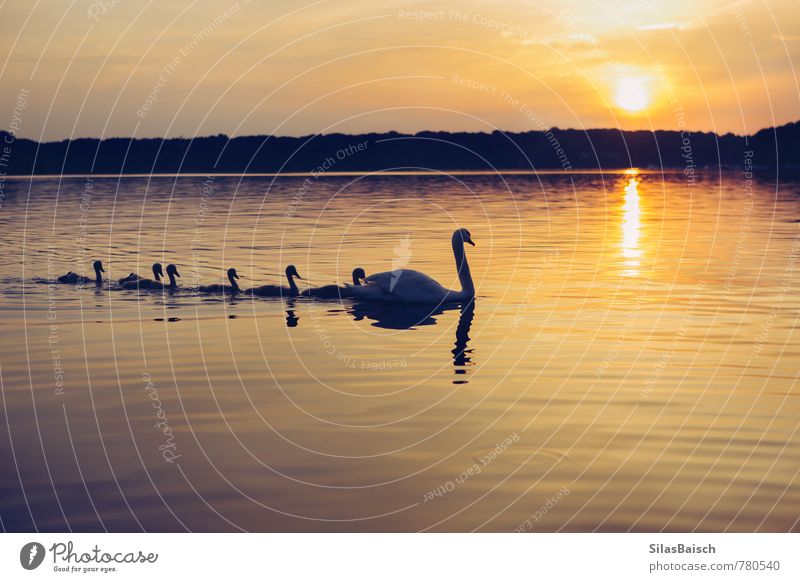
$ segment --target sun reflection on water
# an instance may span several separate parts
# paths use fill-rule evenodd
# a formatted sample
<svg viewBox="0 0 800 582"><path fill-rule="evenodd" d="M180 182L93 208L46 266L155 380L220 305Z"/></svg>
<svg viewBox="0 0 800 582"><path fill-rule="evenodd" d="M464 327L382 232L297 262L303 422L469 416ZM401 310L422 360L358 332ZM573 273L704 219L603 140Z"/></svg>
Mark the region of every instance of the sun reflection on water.
<svg viewBox="0 0 800 582"><path fill-rule="evenodd" d="M621 275L625 276L635 276L639 274L641 251L639 244L641 223L640 222L640 199L638 188L640 181L635 171L628 171L630 177L624 189L623 217L621 226L622 230L622 241L621 245L625 268Z"/></svg>

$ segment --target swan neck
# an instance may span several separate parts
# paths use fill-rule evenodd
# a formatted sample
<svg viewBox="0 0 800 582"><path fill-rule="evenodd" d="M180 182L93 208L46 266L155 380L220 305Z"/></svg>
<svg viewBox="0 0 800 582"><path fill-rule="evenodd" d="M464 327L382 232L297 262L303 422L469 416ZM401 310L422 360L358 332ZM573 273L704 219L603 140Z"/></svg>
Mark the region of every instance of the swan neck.
<svg viewBox="0 0 800 582"><path fill-rule="evenodd" d="M170 288L175 288L176 286L176 282L175 275L171 272L168 273L170 283L169 284Z"/></svg>
<svg viewBox="0 0 800 582"><path fill-rule="evenodd" d="M95 281L98 286L102 284L103 279L101 271L99 269L95 269L96 275L96 279Z"/></svg>
<svg viewBox="0 0 800 582"><path fill-rule="evenodd" d="M293 275L287 273L287 277L291 293L295 295L299 293L299 289L294 279Z"/></svg>
<svg viewBox="0 0 800 582"><path fill-rule="evenodd" d="M474 286L464 247L463 240L459 237L453 239L453 249L458 276L462 289L462 293L470 297L474 295Z"/></svg>
<svg viewBox="0 0 800 582"><path fill-rule="evenodd" d="M228 278L231 284L234 293L239 291L239 287L236 281L232 275L228 275Z"/></svg>

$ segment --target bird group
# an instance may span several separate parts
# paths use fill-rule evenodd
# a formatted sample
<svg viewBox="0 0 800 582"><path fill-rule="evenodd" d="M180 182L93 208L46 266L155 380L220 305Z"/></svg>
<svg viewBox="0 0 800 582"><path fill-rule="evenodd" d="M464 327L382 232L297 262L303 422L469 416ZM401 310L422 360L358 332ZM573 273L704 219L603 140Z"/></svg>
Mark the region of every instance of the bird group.
<svg viewBox="0 0 800 582"><path fill-rule="evenodd" d="M352 282L341 286L334 284L300 290L295 279L302 279L294 265L289 265L285 271L288 287L270 284L243 290L238 283L239 276L234 267L227 270L228 284L214 284L197 287L194 291L205 294L244 295L263 297L313 297L323 299L335 299L346 297L364 301L433 304L458 303L470 300L475 296L475 289L464 248L464 243L474 245L469 230L462 228L454 231L451 241L458 276L461 286L461 291L449 290L424 273L409 269L397 269L366 276L365 270L359 267L352 271ZM152 266L153 279L143 278L134 273L118 280L120 289L139 290L174 290L178 288L176 278L180 277L177 267L170 263L165 270L168 281L164 281L164 271L160 262ZM100 260L93 263L95 278L87 277L71 272L56 279L60 284L90 284L102 285L104 269Z"/></svg>
<svg viewBox="0 0 800 582"><path fill-rule="evenodd" d="M143 278L132 272L127 276L118 280L120 289L141 289L152 290L177 289L176 277L180 277L176 266L172 264L167 266L166 272L169 282L167 283L161 280L164 275L164 271L161 263L155 263L152 267L154 279ZM57 283L80 285L92 283L99 287L104 283L103 274L105 270L100 259L93 262L94 278L77 274L71 271L57 278Z"/></svg>

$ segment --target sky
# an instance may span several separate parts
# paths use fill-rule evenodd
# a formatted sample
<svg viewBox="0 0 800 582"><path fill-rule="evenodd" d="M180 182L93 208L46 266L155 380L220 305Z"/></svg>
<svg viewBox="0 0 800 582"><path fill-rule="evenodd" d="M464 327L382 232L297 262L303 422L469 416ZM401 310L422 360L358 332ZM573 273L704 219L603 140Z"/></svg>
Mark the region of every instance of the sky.
<svg viewBox="0 0 800 582"><path fill-rule="evenodd" d="M689 1L471 0L420 2L365 0L168 0L0 0L0 127L14 129L19 137L50 141L78 137L242 135L266 134L287 135L436 130L459 131L523 131L554 128L680 129L743 134L800 119L800 85L794 68L800 60L800 3L796 0Z"/></svg>

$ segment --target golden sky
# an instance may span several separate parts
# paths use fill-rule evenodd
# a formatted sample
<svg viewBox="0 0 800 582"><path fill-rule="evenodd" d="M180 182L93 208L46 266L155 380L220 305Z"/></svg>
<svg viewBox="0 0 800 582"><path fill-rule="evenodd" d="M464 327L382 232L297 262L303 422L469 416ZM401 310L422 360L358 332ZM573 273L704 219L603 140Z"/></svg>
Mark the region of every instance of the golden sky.
<svg viewBox="0 0 800 582"><path fill-rule="evenodd" d="M404 1L176 0L163 1L101 0L0 0L0 38L4 38L0 74L0 118L7 129L22 92L26 90L18 135L36 139L100 136L188 136L224 133L231 135L430 130L519 131L547 127L651 129L665 128L744 133L800 119L800 85L794 67L800 60L800 4L797 0L591 1L572 0L408 2Z"/></svg>

